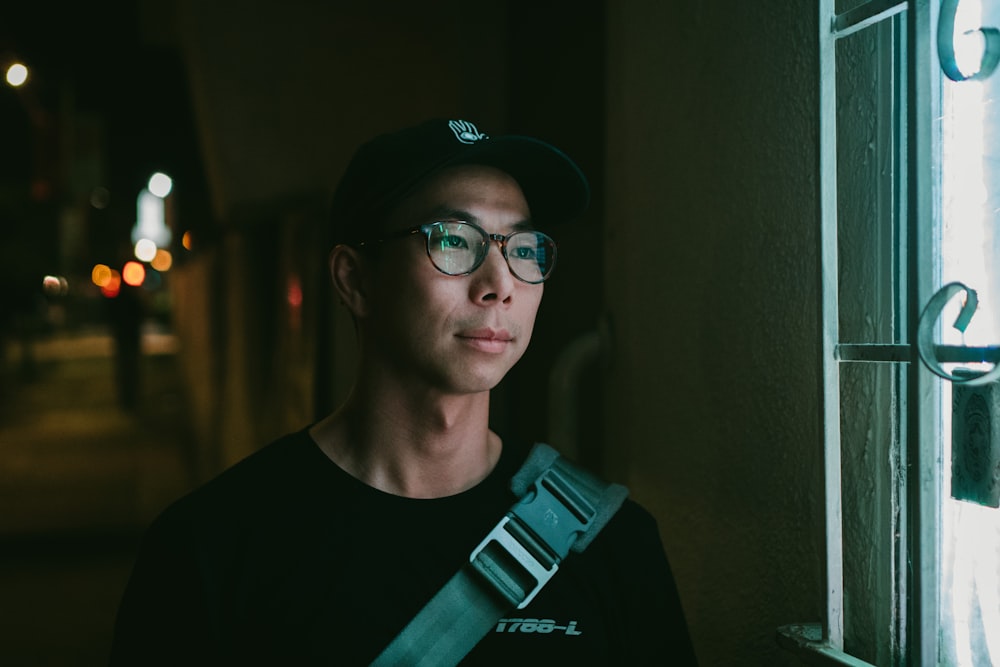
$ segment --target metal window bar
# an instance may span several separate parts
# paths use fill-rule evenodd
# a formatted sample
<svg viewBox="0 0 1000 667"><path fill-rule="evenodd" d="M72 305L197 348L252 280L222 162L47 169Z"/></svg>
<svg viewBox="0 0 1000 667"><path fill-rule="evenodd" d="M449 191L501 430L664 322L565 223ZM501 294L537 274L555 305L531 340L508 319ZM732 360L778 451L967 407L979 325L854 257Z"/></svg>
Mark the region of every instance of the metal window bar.
<svg viewBox="0 0 1000 667"><path fill-rule="evenodd" d="M837 358L842 362L897 363L910 363L913 354L911 344L839 344L837 348ZM935 358L944 363L1000 363L1000 346L966 347L968 346L935 345Z"/></svg>
<svg viewBox="0 0 1000 667"><path fill-rule="evenodd" d="M905 644L904 664L930 667L938 661L939 566L941 472L937 462L936 424L940 422L939 387L928 370L912 362L908 370L907 451L906 551L909 567L906 573ZM931 61L934 43L932 39L933 9L929 0L911 0L907 19L907 40L908 101L906 113L908 132L907 190L909 239L908 246L908 341L915 342L919 317L923 306L933 295L937 270L936 240L932 232L936 186L932 167L939 163L939 143L933 140L932 119L940 116L940 95Z"/></svg>
<svg viewBox="0 0 1000 667"><path fill-rule="evenodd" d="M851 29L846 19L837 19L834 0L820 0L819 69L819 152L818 156L820 269L821 302L820 306L822 351L821 370L821 411L824 453L825 538L826 564L825 574L826 614L822 628L822 643L830 650L842 652L844 645L842 511L841 485L840 377L836 354L839 337L839 323L837 215L836 45L839 30ZM862 16L856 16L856 22L860 24Z"/></svg>

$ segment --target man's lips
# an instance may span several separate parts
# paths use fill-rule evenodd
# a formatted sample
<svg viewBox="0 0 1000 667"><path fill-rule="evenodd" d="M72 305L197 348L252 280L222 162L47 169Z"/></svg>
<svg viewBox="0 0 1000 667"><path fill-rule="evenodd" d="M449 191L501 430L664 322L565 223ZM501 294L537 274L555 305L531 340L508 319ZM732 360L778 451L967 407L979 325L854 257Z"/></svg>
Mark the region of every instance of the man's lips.
<svg viewBox="0 0 1000 667"><path fill-rule="evenodd" d="M509 343L513 341L513 336L505 329L495 329L487 327L473 329L462 331L455 335L470 346L480 351L496 353L504 351Z"/></svg>
<svg viewBox="0 0 1000 667"><path fill-rule="evenodd" d="M492 340L508 342L513 341L513 336L505 329L495 329L488 327L483 327L470 330L462 331L456 335L461 338L487 340Z"/></svg>

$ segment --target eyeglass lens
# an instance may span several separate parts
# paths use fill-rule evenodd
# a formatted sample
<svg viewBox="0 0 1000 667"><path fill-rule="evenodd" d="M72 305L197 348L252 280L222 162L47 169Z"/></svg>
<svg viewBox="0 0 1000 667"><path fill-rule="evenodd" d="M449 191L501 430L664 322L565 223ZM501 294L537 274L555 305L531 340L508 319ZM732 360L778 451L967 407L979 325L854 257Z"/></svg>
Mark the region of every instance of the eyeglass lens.
<svg viewBox="0 0 1000 667"><path fill-rule="evenodd" d="M448 275L462 275L474 271L484 260L489 250L490 238L485 231L474 225L458 221L435 222L425 227L428 255L437 269ZM533 231L514 232L506 238L504 254L511 271L518 279L530 283L538 283L546 280L554 265L556 248L554 240L544 233Z"/></svg>

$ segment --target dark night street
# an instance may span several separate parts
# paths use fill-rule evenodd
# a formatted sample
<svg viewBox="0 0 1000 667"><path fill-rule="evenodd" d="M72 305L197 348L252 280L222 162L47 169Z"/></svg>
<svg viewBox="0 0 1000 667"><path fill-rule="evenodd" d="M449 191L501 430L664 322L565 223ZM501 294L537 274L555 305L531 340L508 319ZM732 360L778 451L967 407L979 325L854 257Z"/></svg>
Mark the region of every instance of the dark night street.
<svg viewBox="0 0 1000 667"><path fill-rule="evenodd" d="M172 336L146 328L143 334L139 397L132 411L121 409L116 395L112 338L99 330L71 335L56 334L34 342L30 362L25 364L21 344L7 344L0 387L0 663L7 667L32 667L106 664L115 610L132 563L141 530L164 505L189 486L185 399L176 365L176 341Z"/></svg>

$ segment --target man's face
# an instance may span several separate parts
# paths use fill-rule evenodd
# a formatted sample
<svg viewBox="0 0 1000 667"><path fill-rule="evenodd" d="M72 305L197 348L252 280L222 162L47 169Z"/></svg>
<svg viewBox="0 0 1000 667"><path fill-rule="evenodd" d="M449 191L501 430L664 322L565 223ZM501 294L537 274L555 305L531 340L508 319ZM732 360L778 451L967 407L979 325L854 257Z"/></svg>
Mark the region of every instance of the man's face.
<svg viewBox="0 0 1000 667"><path fill-rule="evenodd" d="M416 234L384 244L369 284L368 313L362 324L367 354L395 377L442 393L471 393L491 390L523 354L529 342L543 291L542 284L527 284L513 277L497 243L492 241L484 263L468 276L449 276L437 270L426 255L424 234ZM489 233L507 235L529 223L529 208L517 182L505 172L487 166L469 165L446 169L435 175L393 212L384 228L390 232L444 219L457 219L475 223Z"/></svg>

